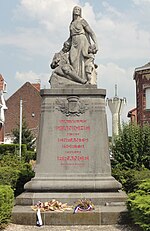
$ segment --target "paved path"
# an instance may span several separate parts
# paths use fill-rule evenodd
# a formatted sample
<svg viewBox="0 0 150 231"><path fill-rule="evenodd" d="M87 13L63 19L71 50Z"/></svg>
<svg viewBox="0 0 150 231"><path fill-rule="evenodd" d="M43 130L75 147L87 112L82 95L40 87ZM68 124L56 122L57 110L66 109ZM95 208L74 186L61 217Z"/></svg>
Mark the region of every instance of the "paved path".
<svg viewBox="0 0 150 231"><path fill-rule="evenodd" d="M135 228L136 227L132 228L128 226L122 225L114 225L96 226L43 226L39 227L35 226L29 226L19 225L11 224L3 231L40 231L38 230L45 231L139 231Z"/></svg>

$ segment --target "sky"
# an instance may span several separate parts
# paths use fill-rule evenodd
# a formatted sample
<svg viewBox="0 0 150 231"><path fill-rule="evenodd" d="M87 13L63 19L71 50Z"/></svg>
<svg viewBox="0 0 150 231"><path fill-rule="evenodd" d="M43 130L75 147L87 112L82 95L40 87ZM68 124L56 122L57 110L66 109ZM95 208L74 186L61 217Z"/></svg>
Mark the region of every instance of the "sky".
<svg viewBox="0 0 150 231"><path fill-rule="evenodd" d="M127 115L128 111L136 107L135 88L135 83L133 76L135 68L143 66L150 61L150 0L59 0L0 0L0 7L1 11L0 16L0 72L7 83L7 92L4 98L8 98L27 81L34 83L41 82L41 88L50 88L49 81L52 71L49 66L55 53L60 51L64 42L69 38L69 25L72 19L72 8L77 5L82 8L82 16L89 24L92 29L95 33L98 41L99 50L95 58L95 62L98 66L97 70L98 74L97 80L98 88L106 89L106 98L111 98L115 96L115 85L117 85L117 94L119 98L125 97L127 102L124 106L122 113L121 120L125 122L128 121ZM109 134L111 132L111 115L110 110L106 107Z"/></svg>

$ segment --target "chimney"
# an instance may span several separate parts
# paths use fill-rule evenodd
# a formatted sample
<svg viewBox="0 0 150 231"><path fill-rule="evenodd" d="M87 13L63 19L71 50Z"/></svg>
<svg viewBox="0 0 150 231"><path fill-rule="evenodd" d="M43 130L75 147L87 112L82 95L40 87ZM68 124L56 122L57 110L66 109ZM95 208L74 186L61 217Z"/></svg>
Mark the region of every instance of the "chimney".
<svg viewBox="0 0 150 231"><path fill-rule="evenodd" d="M40 83L32 83L32 86L38 90L39 92L40 90Z"/></svg>

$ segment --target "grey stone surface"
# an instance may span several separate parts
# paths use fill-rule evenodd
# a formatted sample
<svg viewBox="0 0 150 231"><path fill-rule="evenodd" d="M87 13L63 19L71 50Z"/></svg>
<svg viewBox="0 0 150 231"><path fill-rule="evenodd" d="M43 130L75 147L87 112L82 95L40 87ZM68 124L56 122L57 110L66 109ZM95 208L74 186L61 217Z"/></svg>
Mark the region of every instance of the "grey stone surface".
<svg viewBox="0 0 150 231"><path fill-rule="evenodd" d="M125 204L126 199L126 195L120 190L122 185L111 176L111 170L109 154L107 126L105 103L106 89L97 89L96 79L97 75L94 60L98 47L95 34L87 23L81 16L81 8L76 6L73 10L73 18L70 25L70 37L64 44L63 49L54 56L51 66L54 70L51 77L50 81L52 89L45 89L41 90L42 101L41 110L40 130L38 139L37 160L35 172L35 176L30 182L26 183L24 187L26 191L16 198L16 205L13 210L12 217L12 222L19 224L34 225L36 221L36 214L31 209L29 205L35 204L39 201L48 201L51 199L56 199L62 202L72 203L80 199L89 198L96 205L96 209L90 213L85 212L74 214L70 212L56 213L58 212L43 212L42 215L44 225L92 225L115 224L120 220L120 215L127 213Z"/></svg>
<svg viewBox="0 0 150 231"><path fill-rule="evenodd" d="M127 222L126 218L127 216L127 211L126 206L121 206L121 205L119 206L102 206L101 209L101 225L105 225L116 224L120 223L121 224L126 224Z"/></svg>
<svg viewBox="0 0 150 231"><path fill-rule="evenodd" d="M126 207L124 206L108 206L110 207L104 206L97 206L96 205L95 210L88 212L81 212L74 214L73 215L73 210L71 211L60 212L46 211L41 213L43 224L44 225L106 225L115 224L119 222L121 222L121 218L120 214L122 213L122 216L126 214L127 212ZM36 212L31 210L31 206L15 206L12 215L12 223L20 224L25 225L32 225L36 224Z"/></svg>
<svg viewBox="0 0 150 231"><path fill-rule="evenodd" d="M57 199L55 200L60 201L63 203L67 203L73 205L79 200L77 199L84 199L84 198L92 200L92 201L94 204L95 205L100 205L105 206L103 205L111 206L115 206L125 205L125 204L127 197L125 193L126 192L120 191L118 192L103 192L105 193L93 192L77 193L65 192L59 193L61 192L44 192L46 193L40 192L42 193L36 192L25 192L20 195L16 198L16 204L21 205L34 205L39 201L45 202L49 201L53 199Z"/></svg>
<svg viewBox="0 0 150 231"><path fill-rule="evenodd" d="M121 184L116 181L111 175L111 170L109 154L108 142L107 125L105 107L105 90L99 89L69 88L71 89L57 89L43 90L41 93L42 97L41 116L40 127L36 173L34 178L24 186L27 191L72 192L102 192L117 191L121 188Z"/></svg>
<svg viewBox="0 0 150 231"><path fill-rule="evenodd" d="M66 47L65 42L64 46L61 51L55 54L52 61L51 66L52 69L55 69L52 74L50 81L51 86L54 88L57 86L61 86L62 87L69 83L73 82L83 84L84 84L88 81L81 79L83 78L79 77L73 67L70 65L69 60L68 52L67 52L65 47Z"/></svg>
<svg viewBox="0 0 150 231"><path fill-rule="evenodd" d="M100 225L102 226L96 225L90 225L70 226L57 226L59 225L53 226L44 226L40 227L40 228L34 225L35 226L29 226L21 225L11 224L4 230L7 231L36 231L40 229L42 229L44 231L86 231L84 230L89 231L139 231L139 229L128 225Z"/></svg>
<svg viewBox="0 0 150 231"><path fill-rule="evenodd" d="M105 89L98 89L92 85L88 88L84 85L78 87L72 84L66 89L57 88L53 89L45 89L41 91L42 100L40 128L37 155L37 165L35 171L35 177L29 182L25 186L26 191L16 198L16 205L13 211L13 222L19 224L34 225L35 219L35 213L29 210L29 205L34 205L39 201L46 202L55 199L63 203L67 203L72 205L80 199L91 199L96 206L96 210L91 213L81 213L76 216L71 212L59 213L54 212L50 213L47 212L42 214L45 225L93 225L114 224L118 222L121 214L126 214L126 208L125 204L126 198L126 194L120 190L122 185L111 176L111 171L108 144L107 124L105 106L105 97L106 93Z"/></svg>
<svg viewBox="0 0 150 231"><path fill-rule="evenodd" d="M81 85L86 83L88 85L93 84L97 84L97 74L96 70L97 66L94 62L95 58L95 54L97 53L98 49L97 39L95 34L85 19L82 18L81 9L78 5L73 8L73 13L71 22L69 27L70 33L68 40L63 44L62 50L54 55L52 62L50 66L54 71L51 76L50 81L51 87L54 88L59 86L63 88L70 83L80 84Z"/></svg>

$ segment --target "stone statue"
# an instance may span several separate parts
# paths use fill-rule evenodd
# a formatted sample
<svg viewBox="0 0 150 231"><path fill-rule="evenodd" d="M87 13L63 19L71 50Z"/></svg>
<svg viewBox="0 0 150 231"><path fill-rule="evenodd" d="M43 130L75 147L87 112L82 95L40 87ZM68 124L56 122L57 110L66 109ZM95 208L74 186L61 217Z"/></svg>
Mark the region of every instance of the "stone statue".
<svg viewBox="0 0 150 231"><path fill-rule="evenodd" d="M52 69L55 69L50 80L50 83L52 83L52 76L55 80L54 81L56 82L56 78L59 82L60 78L58 77L62 77L67 79L78 83L84 84L88 81L79 77L73 67L70 65L69 60L68 53L70 46L67 42L65 42L63 47L62 50L54 55L51 65L50 65ZM63 80L64 82L64 79Z"/></svg>
<svg viewBox="0 0 150 231"><path fill-rule="evenodd" d="M64 44L63 48L60 52L55 54L51 64L51 69L55 69L51 77L50 82L52 87L58 84L66 84L70 83L83 84L96 84L97 74L96 70L97 66L94 62L95 57L93 56L98 52L98 47L96 37L94 33L86 21L86 20L81 17L81 9L78 5L73 8L73 17L69 27L70 31L70 35L68 39Z"/></svg>

